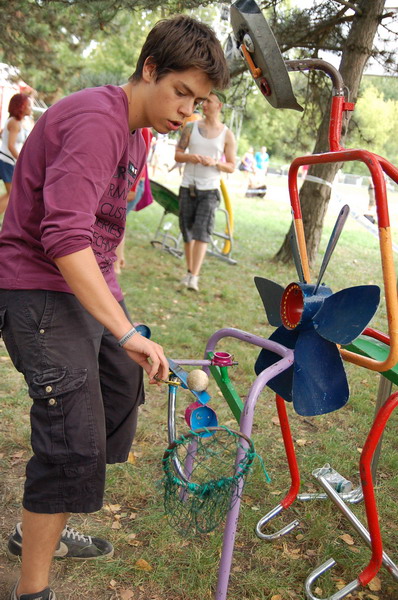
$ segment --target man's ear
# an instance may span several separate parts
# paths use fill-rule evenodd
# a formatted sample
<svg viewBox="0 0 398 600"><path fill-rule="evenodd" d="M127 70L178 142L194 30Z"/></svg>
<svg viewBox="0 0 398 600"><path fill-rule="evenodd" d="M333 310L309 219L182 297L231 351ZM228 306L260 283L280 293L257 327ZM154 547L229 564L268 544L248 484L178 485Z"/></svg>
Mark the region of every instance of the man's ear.
<svg viewBox="0 0 398 600"><path fill-rule="evenodd" d="M149 82L155 79L156 75L156 65L153 61L152 57L150 56L148 57L147 57L144 63L142 73L142 77L144 81Z"/></svg>

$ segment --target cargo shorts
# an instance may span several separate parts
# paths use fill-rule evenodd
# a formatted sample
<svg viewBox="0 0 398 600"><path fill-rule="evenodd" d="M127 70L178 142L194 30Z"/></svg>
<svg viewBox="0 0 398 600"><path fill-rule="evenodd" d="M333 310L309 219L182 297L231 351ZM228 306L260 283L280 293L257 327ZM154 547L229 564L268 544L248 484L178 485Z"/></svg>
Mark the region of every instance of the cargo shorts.
<svg viewBox="0 0 398 600"><path fill-rule="evenodd" d="M215 212L220 203L220 193L218 189L204 190L200 190L193 188L180 187L179 194L179 223L184 242L190 242L194 240L200 241L208 243L213 232L215 217Z"/></svg>
<svg viewBox="0 0 398 600"><path fill-rule="evenodd" d="M144 402L143 375L142 368L128 357L127 353L119 347L114 336L89 314L72 294L60 292L36 290L6 290L0 289L0 331L11 359L16 367L24 376L32 402L30 415L31 423L31 442L33 454L27 465L23 501L24 508L35 513L95 512L103 506L106 464L122 462L127 460L136 429L138 406ZM128 314L123 301L121 306Z"/></svg>

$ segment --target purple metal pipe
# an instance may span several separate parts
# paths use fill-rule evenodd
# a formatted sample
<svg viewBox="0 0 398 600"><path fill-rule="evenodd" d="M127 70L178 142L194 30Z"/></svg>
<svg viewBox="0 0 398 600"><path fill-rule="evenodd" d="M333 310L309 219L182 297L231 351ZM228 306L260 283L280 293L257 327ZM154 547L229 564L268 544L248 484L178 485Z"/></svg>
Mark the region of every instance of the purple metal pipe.
<svg viewBox="0 0 398 600"><path fill-rule="evenodd" d="M208 340L204 356L207 358L209 352L214 352L217 343L224 337L232 337L259 347L268 349L280 355L281 357L290 356L291 350L277 343L253 334L234 328L223 328L214 333ZM209 375L209 369L205 364L203 370ZM275 376L274 374L271 378Z"/></svg>
<svg viewBox="0 0 398 600"><path fill-rule="evenodd" d="M244 409L240 421L240 431L249 437L251 436L255 408L257 400L261 392L270 380L291 366L294 359L294 351L272 341L234 328L225 328L218 331L209 338L204 357L208 357L208 352L214 352L217 342L224 337L232 337L256 346L270 350L281 356L281 360L263 371L256 379L250 389L244 405ZM215 600L226 600L234 547L235 538L240 508L240 496L228 513L224 531L223 544ZM242 494L243 480L238 492L239 496ZM203 370L209 370L206 366Z"/></svg>

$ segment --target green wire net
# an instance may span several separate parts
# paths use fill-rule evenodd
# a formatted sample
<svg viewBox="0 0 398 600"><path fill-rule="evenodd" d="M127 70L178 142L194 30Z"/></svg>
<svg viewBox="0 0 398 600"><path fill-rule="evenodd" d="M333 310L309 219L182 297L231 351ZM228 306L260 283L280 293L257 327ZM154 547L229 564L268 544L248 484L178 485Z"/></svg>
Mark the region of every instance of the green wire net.
<svg viewBox="0 0 398 600"><path fill-rule="evenodd" d="M170 524L183 535L211 532L221 523L230 509L241 495L246 477L256 454L251 440L243 434L224 427L210 427L189 432L171 443L165 452L163 459L164 476L162 482L164 489L164 507Z"/></svg>

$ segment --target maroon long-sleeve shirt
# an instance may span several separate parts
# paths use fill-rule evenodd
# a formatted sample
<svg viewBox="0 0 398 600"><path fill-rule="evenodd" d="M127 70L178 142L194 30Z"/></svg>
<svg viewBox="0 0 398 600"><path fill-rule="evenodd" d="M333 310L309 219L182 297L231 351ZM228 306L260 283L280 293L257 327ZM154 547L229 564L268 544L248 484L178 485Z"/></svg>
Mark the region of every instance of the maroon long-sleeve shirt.
<svg viewBox="0 0 398 600"><path fill-rule="evenodd" d="M71 292L53 260L91 246L101 270L112 292L119 301L123 297L112 267L115 257L115 249L124 235L127 194L145 164L146 150L140 130L129 132L127 97L121 88L112 85L80 91L57 102L42 115L29 136L19 156L14 174L11 196L0 235L0 289L35 289Z"/></svg>

